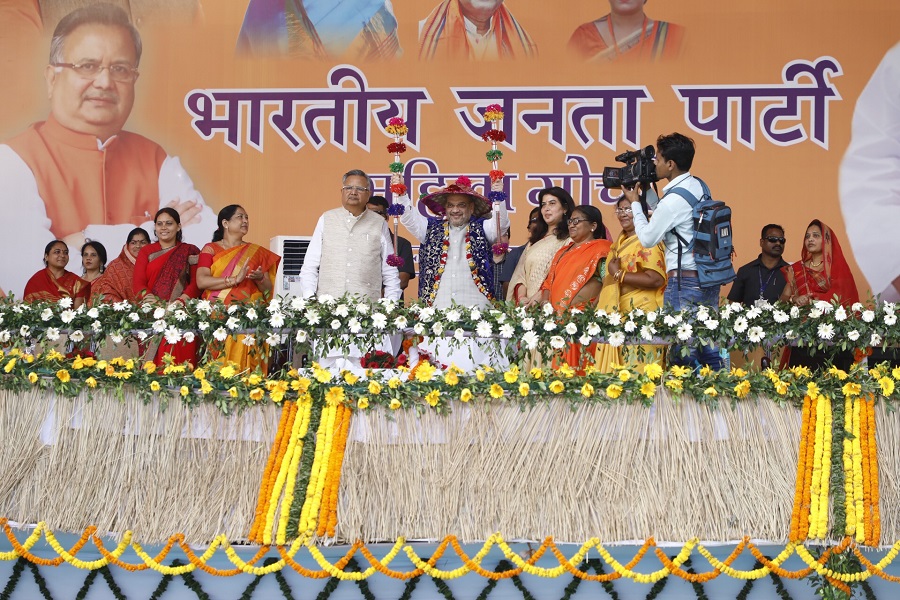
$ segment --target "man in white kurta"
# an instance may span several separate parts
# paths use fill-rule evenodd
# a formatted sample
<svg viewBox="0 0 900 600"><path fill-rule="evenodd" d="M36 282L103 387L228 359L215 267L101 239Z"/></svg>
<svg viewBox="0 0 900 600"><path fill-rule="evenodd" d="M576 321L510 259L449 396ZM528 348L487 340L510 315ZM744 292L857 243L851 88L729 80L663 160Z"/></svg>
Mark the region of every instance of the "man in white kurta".
<svg viewBox="0 0 900 600"><path fill-rule="evenodd" d="M300 271L300 287L304 297L328 295L336 298L348 294L356 294L376 300L382 297L399 301L402 293L398 269L386 263L393 249L387 224L383 218L368 210L366 205L372 189L371 181L362 170L351 170L343 176L341 192L342 206L326 212L319 218ZM324 367L360 370L360 361L366 350L352 346L346 355L331 354L318 358ZM383 347L382 350L393 352L392 348Z"/></svg>
<svg viewBox="0 0 900 600"><path fill-rule="evenodd" d="M419 299L436 308L449 308L454 304L469 308L489 306L493 296L493 264L491 245L497 241L497 221L502 232L509 228L509 220L505 205L499 204L493 212L489 202L472 188L469 180L461 178L452 184L420 201L437 214L443 214L444 218L428 218L415 207L406 195L397 199L406 209L400 221L420 242L419 258L420 272ZM441 338L436 338L424 346L441 364L454 364L465 370L491 361L488 354L475 345L461 349L453 349Z"/></svg>

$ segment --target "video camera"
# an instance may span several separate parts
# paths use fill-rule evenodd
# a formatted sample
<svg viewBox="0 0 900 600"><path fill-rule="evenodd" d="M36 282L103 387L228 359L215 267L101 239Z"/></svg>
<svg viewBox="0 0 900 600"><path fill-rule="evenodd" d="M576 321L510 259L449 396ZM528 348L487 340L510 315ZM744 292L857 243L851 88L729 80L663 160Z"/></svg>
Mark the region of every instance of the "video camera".
<svg viewBox="0 0 900 600"><path fill-rule="evenodd" d="M631 187L637 184L653 183L659 180L653 160L655 153L654 146L648 146L642 149L623 153L615 157L616 161L625 163L625 167L604 167L602 178L603 186L607 188Z"/></svg>

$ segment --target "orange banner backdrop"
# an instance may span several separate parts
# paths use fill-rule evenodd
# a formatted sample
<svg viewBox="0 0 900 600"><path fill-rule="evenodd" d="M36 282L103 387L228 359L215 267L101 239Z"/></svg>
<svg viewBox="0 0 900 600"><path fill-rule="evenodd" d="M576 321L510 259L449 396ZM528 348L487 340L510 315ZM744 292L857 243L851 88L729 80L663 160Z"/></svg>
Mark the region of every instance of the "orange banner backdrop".
<svg viewBox="0 0 900 600"><path fill-rule="evenodd" d="M757 256L760 227L773 221L786 227L786 260L798 260L805 226L815 217L830 225L845 244L861 293L882 291L900 272L882 258L859 255L872 249L871 237L892 236L887 212L872 230L846 226L842 215L873 210L852 193L839 197L839 170L851 137L851 122L858 97L889 50L900 40L900 4L867 0L862 2L758 0L750 3L650 0L643 7L646 20L638 40L618 39L603 17L624 0L566 0L564 5L520 0L462 0L464 5L502 5L491 34L505 43L453 54L453 35L467 39L456 0L447 1L444 15L437 0L328 0L327 6L372 16L349 43L326 26L329 16L313 1L279 3L306 6L307 17L288 14L288 40L279 51L276 29L265 45L265 29L243 27L252 53L236 53L249 0L219 0L215 3L183 2L181 12L137 14L139 2L129 3L144 44L133 109L124 128L158 142L170 156L176 156L213 213L227 204L241 203L251 216L250 239L265 246L274 235L310 235L318 214L339 204L341 175L352 167L366 170L383 189L389 176L385 120L398 114L410 124L405 181L415 195L463 173L482 183L489 169L479 109L498 102L506 113L502 163L512 212L512 245L524 244L527 216L539 188L563 184L578 201L599 206L612 233L620 229L609 204L619 191L604 191L599 176L617 154L653 143L659 134L680 131L696 140L697 153L692 171L733 208L737 267ZM0 0L0 58L5 91L0 98L0 138L8 140L48 115L46 74L49 39L47 2ZM585 23L587 33L612 44L611 51L590 61L572 51L569 39ZM2 247L3 253L19 252L26 278L40 267L41 249ZM18 214L15 198L0 193L5 215ZM317 42L310 51L297 44L312 31ZM2 271L0 287L21 294ZM900 171L900 152L888 172ZM113 258L125 239L107 249ZM0 191L8 187L0 164ZM378 52L359 45L376 40ZM74 257L69 270L81 272ZM17 228L15 215L6 227ZM207 239L187 239L201 246Z"/></svg>

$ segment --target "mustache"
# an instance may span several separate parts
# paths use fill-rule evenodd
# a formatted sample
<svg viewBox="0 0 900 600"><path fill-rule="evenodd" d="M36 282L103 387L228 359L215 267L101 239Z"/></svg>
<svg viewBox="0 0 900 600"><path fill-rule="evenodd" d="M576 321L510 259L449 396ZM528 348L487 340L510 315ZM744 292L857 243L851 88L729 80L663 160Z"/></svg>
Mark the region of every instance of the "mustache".
<svg viewBox="0 0 900 600"><path fill-rule="evenodd" d="M94 100L109 102L118 102L119 98L118 94L112 93L102 93L98 94L94 94L86 95L83 99L87 101Z"/></svg>

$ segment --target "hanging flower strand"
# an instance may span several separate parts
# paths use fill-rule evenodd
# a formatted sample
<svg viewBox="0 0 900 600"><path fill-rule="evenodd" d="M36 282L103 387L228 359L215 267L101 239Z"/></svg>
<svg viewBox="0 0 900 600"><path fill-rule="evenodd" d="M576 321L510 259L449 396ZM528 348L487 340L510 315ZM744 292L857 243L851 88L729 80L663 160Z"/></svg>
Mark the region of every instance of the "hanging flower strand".
<svg viewBox="0 0 900 600"><path fill-rule="evenodd" d="M408 132L408 128L403 119L399 117L393 117L388 122L386 132L394 136L394 141L387 146L388 152L392 154L394 159L389 168L392 174L392 182L390 188L393 195L402 196L407 193L407 189L400 176L405 167L400 155L406 151L408 146L401 140ZM388 215L393 217L393 253L387 257L386 262L389 266L400 268L405 264L404 259L398 255L397 245L399 221L399 217L405 212L404 206L397 204L391 204L388 209Z"/></svg>
<svg viewBox="0 0 900 600"><path fill-rule="evenodd" d="M499 169L499 161L503 156L502 151L498 149L498 144L506 141L506 135L500 128L500 123L504 117L501 106L497 104L487 105L484 115L485 121L491 123L491 128L482 135L482 140L491 142L491 148L486 154L486 158L491 164L491 169L489 174L491 181L491 190L488 195L488 199L492 202L496 217L499 212L499 203L506 202L508 196L503 190L503 180L505 175L503 171ZM500 243L501 235L499 218L495 218L497 230L496 235L497 242L491 248L496 261L500 262L502 258L508 251L509 243Z"/></svg>

